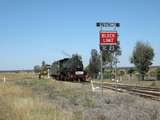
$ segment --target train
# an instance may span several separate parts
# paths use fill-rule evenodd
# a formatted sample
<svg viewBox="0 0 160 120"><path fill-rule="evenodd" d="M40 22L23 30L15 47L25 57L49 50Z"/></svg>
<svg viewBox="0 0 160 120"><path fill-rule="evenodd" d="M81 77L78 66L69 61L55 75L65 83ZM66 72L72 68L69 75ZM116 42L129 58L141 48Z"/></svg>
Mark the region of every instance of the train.
<svg viewBox="0 0 160 120"><path fill-rule="evenodd" d="M54 62L52 64L50 67L50 73L49 73L51 77L57 80L72 81L86 81L86 75L87 75L84 69L83 63L81 57L78 55L72 55L72 57L70 58L64 58Z"/></svg>

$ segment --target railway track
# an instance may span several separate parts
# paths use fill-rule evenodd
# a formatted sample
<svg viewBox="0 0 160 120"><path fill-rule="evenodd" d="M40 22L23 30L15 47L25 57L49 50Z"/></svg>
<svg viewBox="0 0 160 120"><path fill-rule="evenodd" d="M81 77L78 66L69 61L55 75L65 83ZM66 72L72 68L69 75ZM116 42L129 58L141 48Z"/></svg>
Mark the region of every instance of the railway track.
<svg viewBox="0 0 160 120"><path fill-rule="evenodd" d="M103 88L109 89L119 92L126 92L130 94L137 95L142 97L147 98L154 100L160 101L160 88L147 87L135 86L122 84L116 83L118 84L104 83L103 86Z"/></svg>

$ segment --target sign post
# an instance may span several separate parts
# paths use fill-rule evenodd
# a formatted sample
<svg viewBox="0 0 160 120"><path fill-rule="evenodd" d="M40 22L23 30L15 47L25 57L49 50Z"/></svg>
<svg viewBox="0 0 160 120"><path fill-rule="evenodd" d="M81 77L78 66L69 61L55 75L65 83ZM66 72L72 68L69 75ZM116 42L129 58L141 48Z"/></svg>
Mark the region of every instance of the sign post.
<svg viewBox="0 0 160 120"><path fill-rule="evenodd" d="M101 49L100 51L100 69L101 67L100 71L101 77L100 76L101 80L101 93L103 97L103 55L102 57L103 54Z"/></svg>
<svg viewBox="0 0 160 120"><path fill-rule="evenodd" d="M116 46L118 41L117 42L118 38L118 34L116 30L117 27L120 27L120 23L104 22L97 22L96 25L98 27L100 27L99 35L100 37L99 36L100 48L100 55L101 69L100 68L101 72L100 70L101 76L101 87L102 97L103 95L103 51L108 50L106 51L113 52L115 47ZM112 28L112 31L110 30L111 31L107 30L108 31L101 29L103 28Z"/></svg>

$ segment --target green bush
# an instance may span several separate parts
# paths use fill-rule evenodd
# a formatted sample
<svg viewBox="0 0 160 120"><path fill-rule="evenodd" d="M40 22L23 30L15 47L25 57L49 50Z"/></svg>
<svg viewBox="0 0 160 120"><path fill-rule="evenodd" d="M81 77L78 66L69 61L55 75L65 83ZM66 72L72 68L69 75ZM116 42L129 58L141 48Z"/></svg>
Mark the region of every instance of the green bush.
<svg viewBox="0 0 160 120"><path fill-rule="evenodd" d="M112 71L105 71L103 74L103 78L106 79L111 79L112 75Z"/></svg>
<svg viewBox="0 0 160 120"><path fill-rule="evenodd" d="M160 67L158 68L157 69L157 80L160 80Z"/></svg>

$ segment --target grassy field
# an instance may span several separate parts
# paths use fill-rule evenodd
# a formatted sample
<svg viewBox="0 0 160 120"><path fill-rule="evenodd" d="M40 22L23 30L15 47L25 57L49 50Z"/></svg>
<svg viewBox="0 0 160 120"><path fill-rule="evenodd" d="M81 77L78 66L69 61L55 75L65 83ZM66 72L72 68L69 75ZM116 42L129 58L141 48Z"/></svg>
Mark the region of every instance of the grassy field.
<svg viewBox="0 0 160 120"><path fill-rule="evenodd" d="M75 120L82 119L82 111L80 111L81 107L75 108L81 104L81 106L86 107L92 106L93 102L91 98L90 100L90 95L86 95L89 93L85 93L85 88L81 88L85 86L85 85L78 84L74 83L71 84L67 82L67 83L60 82L52 80L20 80L16 81L10 81L5 83L1 82L0 89L0 120ZM76 101L76 98L81 95L82 95L87 98L83 98L81 99L86 99L86 101L82 100Z"/></svg>
<svg viewBox="0 0 160 120"><path fill-rule="evenodd" d="M91 90L90 85L86 84L65 82L52 80L38 80L19 80L9 81L4 84L3 82L0 82L0 120L118 120L160 120L160 105L158 102L147 100L137 97L126 94L111 93L108 91L106 91L104 97L101 96L100 92L94 93Z"/></svg>
<svg viewBox="0 0 160 120"><path fill-rule="evenodd" d="M1 82L4 78L5 77L6 81L10 80L8 81L13 80L21 80L28 79L26 80L30 79L34 79L39 77L38 76L31 72L27 73L28 72L17 72L19 73L15 72L4 72L0 73L0 80Z"/></svg>

